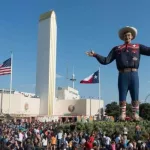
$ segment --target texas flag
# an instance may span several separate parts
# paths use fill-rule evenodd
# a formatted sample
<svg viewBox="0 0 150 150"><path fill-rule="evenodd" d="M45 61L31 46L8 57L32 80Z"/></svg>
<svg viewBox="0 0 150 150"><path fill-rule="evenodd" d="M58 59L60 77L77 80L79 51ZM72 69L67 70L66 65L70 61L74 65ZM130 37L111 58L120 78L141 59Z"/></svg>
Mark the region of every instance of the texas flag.
<svg viewBox="0 0 150 150"><path fill-rule="evenodd" d="M97 71L86 78L80 81L80 83L87 84L99 83L99 70Z"/></svg>

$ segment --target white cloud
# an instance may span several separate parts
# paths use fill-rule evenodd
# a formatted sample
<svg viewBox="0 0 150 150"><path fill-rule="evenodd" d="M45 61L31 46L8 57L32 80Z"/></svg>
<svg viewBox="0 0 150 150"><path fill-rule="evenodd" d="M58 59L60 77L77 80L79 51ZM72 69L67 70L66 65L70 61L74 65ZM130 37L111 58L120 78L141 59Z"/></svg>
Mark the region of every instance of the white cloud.
<svg viewBox="0 0 150 150"><path fill-rule="evenodd" d="M64 77L58 74L56 74L56 78L61 78Z"/></svg>

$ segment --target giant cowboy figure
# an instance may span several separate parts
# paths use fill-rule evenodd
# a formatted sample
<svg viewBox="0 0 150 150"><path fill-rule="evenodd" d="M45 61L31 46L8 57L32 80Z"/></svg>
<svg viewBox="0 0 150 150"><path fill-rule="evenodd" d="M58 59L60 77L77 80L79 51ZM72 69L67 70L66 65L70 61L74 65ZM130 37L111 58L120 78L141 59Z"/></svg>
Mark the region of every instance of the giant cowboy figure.
<svg viewBox="0 0 150 150"><path fill-rule="evenodd" d="M136 28L127 26L119 30L119 38L124 41L124 45L115 46L110 52L107 57L104 57L98 54L93 51L87 52L85 53L89 56L95 57L98 61L100 63L104 65L106 65L110 63L115 60L116 60L116 62L117 68L119 72L118 79L119 101L120 107L120 120L125 120L126 116L126 100L127 92L130 91L130 93L132 101L132 116L133 120L139 120L139 82L138 71L140 60L140 55L143 55L150 56L150 48L140 44L131 44L131 42L137 35L137 30Z"/></svg>

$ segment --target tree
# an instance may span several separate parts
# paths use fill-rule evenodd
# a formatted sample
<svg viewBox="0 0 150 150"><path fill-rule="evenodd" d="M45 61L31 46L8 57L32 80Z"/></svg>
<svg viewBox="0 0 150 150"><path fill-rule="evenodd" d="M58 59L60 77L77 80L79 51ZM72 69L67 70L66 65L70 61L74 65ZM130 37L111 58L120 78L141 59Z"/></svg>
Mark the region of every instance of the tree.
<svg viewBox="0 0 150 150"><path fill-rule="evenodd" d="M119 117L120 112L119 111L119 104L118 106L117 102L113 102L111 103L106 105L106 110L105 111L108 116L113 116L115 119ZM126 106L126 115L130 117L131 117L132 113L132 105L127 103Z"/></svg>
<svg viewBox="0 0 150 150"><path fill-rule="evenodd" d="M150 120L150 104L148 103L143 103L141 104L140 105L140 115L143 119Z"/></svg>
<svg viewBox="0 0 150 150"><path fill-rule="evenodd" d="M105 109L106 115L111 116L115 117L113 118L118 118L119 116L119 104L118 106L117 102L113 102L111 103L106 105L106 111Z"/></svg>

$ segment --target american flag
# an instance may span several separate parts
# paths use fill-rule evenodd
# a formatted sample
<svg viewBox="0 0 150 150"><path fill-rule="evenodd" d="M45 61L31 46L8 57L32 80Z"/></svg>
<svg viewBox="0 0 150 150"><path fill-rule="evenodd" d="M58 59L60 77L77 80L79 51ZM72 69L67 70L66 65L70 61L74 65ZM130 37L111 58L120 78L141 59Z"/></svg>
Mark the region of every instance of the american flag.
<svg viewBox="0 0 150 150"><path fill-rule="evenodd" d="M7 59L7 60L2 63L4 64L0 64L0 75L4 75L11 74L11 58Z"/></svg>

